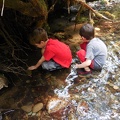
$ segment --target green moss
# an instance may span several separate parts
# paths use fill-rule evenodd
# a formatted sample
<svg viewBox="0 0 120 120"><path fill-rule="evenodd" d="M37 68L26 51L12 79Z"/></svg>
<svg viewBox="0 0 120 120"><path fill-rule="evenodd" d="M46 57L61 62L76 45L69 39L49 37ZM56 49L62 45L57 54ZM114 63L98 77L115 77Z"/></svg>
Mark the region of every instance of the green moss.
<svg viewBox="0 0 120 120"><path fill-rule="evenodd" d="M88 21L88 17L82 16L81 15L78 19L78 23L80 23Z"/></svg>

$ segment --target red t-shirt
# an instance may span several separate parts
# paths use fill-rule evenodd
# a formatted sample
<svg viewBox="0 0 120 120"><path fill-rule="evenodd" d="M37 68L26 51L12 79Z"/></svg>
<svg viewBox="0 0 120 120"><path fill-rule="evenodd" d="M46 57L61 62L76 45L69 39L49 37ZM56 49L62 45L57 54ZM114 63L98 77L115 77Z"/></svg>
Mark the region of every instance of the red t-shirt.
<svg viewBox="0 0 120 120"><path fill-rule="evenodd" d="M46 45L46 46L43 56L44 56L46 61L50 61L48 60L52 59L57 63L61 65L63 67L64 67L68 68L70 65L72 60L72 56L71 51L69 47L70 46L68 46L62 42L61 42L56 39L49 39Z"/></svg>
<svg viewBox="0 0 120 120"><path fill-rule="evenodd" d="M88 42L82 42L84 43L80 44L81 49L82 49L86 51L86 49Z"/></svg>

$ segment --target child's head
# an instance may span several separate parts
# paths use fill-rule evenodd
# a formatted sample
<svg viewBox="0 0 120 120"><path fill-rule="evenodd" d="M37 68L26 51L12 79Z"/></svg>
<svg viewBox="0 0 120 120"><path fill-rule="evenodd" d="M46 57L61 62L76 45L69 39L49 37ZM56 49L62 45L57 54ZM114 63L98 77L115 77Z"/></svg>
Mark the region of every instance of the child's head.
<svg viewBox="0 0 120 120"><path fill-rule="evenodd" d="M42 28L36 28L36 30L35 28L33 32L30 36L30 44L34 45L37 44L41 43L41 41L45 41L44 42L48 40L48 36L46 31Z"/></svg>
<svg viewBox="0 0 120 120"><path fill-rule="evenodd" d="M94 33L95 35L94 28L91 24L85 24L80 28L79 32L80 36L86 38L88 40L92 40L90 39L94 38Z"/></svg>

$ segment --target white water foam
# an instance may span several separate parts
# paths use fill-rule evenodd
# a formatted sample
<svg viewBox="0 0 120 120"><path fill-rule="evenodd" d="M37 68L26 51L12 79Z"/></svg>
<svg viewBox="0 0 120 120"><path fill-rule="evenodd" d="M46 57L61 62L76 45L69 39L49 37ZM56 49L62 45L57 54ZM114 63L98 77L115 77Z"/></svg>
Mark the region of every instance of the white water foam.
<svg viewBox="0 0 120 120"><path fill-rule="evenodd" d="M103 68L100 74L94 78L91 79L90 78L88 82L78 86L75 87L80 91L83 89L85 89L88 91L83 91L79 93L80 98L86 101L89 107L89 109L85 114L84 110L83 112L81 106L80 109L76 110L76 116L78 119L79 120L112 120L110 119L119 120L120 118L120 114L118 110L120 110L120 103L119 105L120 97L120 93L111 93L111 92L106 86L110 76L113 78L117 77L119 79L115 81L116 86L117 85L120 86L120 78L119 74L116 74L115 71L117 69L119 70L120 61L117 56L118 55L114 54L113 49L115 49L113 44L116 44L114 43L110 43L113 45L109 46L108 47L108 60L107 58L106 64ZM69 75L67 77L65 81L67 82L67 86L66 86L62 89L56 89L54 90L55 94L59 97L65 98L69 98L70 96L69 92L69 87L73 85L74 82L73 82L76 77L78 77L73 67L71 67L71 71ZM78 103L73 98L72 102L73 100L75 104L71 103L72 104L76 107ZM79 114L78 111L82 111L81 112L82 115Z"/></svg>
<svg viewBox="0 0 120 120"><path fill-rule="evenodd" d="M66 88L61 89L61 90L56 88L54 91L55 94L59 97L65 98L69 98L70 96L69 92L68 94L69 87L73 85L73 83L74 79L78 77L78 74L77 76L76 72L72 66L71 68L71 72L70 73L65 80L67 82L67 86L64 87Z"/></svg>

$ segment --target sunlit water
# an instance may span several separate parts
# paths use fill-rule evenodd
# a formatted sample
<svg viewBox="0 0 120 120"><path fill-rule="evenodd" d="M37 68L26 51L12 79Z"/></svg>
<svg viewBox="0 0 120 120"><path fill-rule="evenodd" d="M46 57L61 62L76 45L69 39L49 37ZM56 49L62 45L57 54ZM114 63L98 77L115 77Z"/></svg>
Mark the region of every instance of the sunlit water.
<svg viewBox="0 0 120 120"><path fill-rule="evenodd" d="M120 60L119 55L120 57L120 51L114 42L111 42L109 46L108 47L108 57L106 63L106 64L103 68L100 74L94 77L89 79L88 82L81 85L76 86L76 89L79 91L83 89L83 88L87 89L87 91L83 91L79 93L80 99L86 101L89 107L89 109L86 113L82 108L82 107L77 108L78 104L76 100L73 99L71 103L72 104L75 106L76 110L75 116L77 120L120 120L120 92L112 92L107 86L108 82L109 83L114 91L114 89L118 89L120 90L120 67ZM59 97L67 100L70 96L69 92L68 94L69 88L69 87L73 85L74 84L73 82L76 77L78 77L74 68L72 66L71 68L71 72L66 79L67 84L68 85L61 89L56 89L54 90L55 94ZM118 55L113 51L116 49L117 49ZM112 84L111 82L112 79Z"/></svg>

